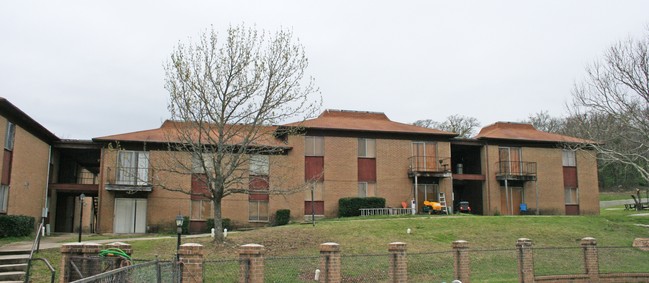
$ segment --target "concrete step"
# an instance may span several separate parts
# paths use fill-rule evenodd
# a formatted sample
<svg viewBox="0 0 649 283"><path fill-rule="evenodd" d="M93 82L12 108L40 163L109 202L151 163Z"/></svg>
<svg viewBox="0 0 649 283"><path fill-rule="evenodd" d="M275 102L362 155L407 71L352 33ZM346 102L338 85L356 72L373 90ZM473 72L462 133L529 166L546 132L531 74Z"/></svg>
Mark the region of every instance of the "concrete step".
<svg viewBox="0 0 649 283"><path fill-rule="evenodd" d="M0 256L7 255L24 254L30 254L31 251L29 250L20 249L18 250L0 250Z"/></svg>
<svg viewBox="0 0 649 283"><path fill-rule="evenodd" d="M21 263L23 264L10 264L0 265L0 272L21 271L26 271L27 267L27 264L25 263Z"/></svg>
<svg viewBox="0 0 649 283"><path fill-rule="evenodd" d="M18 264L27 263L29 259L29 254L19 254L17 255L1 255L0 258L0 265L13 264Z"/></svg>
<svg viewBox="0 0 649 283"><path fill-rule="evenodd" d="M7 281L12 281L23 280L26 273L25 272L15 271L13 272L0 272L0 282Z"/></svg>

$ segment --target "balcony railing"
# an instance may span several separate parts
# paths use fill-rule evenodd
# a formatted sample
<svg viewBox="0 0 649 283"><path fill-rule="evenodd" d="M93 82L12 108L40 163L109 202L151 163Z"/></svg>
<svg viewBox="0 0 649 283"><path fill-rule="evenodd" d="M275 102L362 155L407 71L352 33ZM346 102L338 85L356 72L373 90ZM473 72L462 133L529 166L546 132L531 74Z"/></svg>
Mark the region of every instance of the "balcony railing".
<svg viewBox="0 0 649 283"><path fill-rule="evenodd" d="M419 173L422 174L443 174L450 173L450 158L439 157L433 156L411 156L409 159L409 166L408 170L409 174Z"/></svg>
<svg viewBox="0 0 649 283"><path fill-rule="evenodd" d="M149 167L117 167L115 173L109 180L110 184L118 185L141 186L145 186L149 185L149 181L148 177Z"/></svg>
<svg viewBox="0 0 649 283"><path fill-rule="evenodd" d="M495 164L497 169L496 174L497 179L502 180L531 180L536 179L537 169L537 162L517 161L500 161Z"/></svg>

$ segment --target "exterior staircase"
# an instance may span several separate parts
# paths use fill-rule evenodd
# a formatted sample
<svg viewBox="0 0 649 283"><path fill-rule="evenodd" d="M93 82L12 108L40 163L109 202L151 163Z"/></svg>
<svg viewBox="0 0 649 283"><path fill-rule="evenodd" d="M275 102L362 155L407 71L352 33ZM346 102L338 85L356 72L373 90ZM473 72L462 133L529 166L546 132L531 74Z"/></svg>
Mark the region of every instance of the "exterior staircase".
<svg viewBox="0 0 649 283"><path fill-rule="evenodd" d="M6 251L0 251L0 282L4 283L9 282L23 282L24 280L28 265L30 254L30 250L10 250Z"/></svg>

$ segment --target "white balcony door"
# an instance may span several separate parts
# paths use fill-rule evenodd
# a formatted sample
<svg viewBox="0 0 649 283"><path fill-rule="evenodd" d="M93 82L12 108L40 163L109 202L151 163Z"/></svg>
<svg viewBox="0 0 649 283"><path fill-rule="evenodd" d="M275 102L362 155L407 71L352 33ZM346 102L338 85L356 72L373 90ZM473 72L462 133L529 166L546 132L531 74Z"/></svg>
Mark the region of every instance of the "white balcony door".
<svg viewBox="0 0 649 283"><path fill-rule="evenodd" d="M147 199L128 198L115 198L114 229L114 233L146 233L146 221Z"/></svg>

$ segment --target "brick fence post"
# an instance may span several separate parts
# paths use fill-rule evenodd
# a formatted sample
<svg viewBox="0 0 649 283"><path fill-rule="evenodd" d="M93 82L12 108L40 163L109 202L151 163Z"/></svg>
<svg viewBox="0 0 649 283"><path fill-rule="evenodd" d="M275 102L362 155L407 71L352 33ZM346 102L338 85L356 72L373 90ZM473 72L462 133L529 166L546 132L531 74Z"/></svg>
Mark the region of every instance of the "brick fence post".
<svg viewBox="0 0 649 283"><path fill-rule="evenodd" d="M519 282L524 283L533 283L534 281L533 255L532 248L532 240L525 238L519 238L516 243L516 246L518 254L518 272Z"/></svg>
<svg viewBox="0 0 649 283"><path fill-rule="evenodd" d="M102 249L102 245L95 243L85 243L82 248L82 252L84 260L80 269L82 274L86 277L98 274L102 272L101 265L98 260L99 251Z"/></svg>
<svg viewBox="0 0 649 283"><path fill-rule="evenodd" d="M469 249L469 242L462 240L457 240L452 243L452 246L454 258L454 279L459 280L464 283L470 283L470 261L468 247Z"/></svg>
<svg viewBox="0 0 649 283"><path fill-rule="evenodd" d="M180 246L178 251L179 257L179 261L182 267L182 273L181 271L182 281L180 282L189 283L203 283L203 267L204 249L203 245L198 244L194 243L187 243Z"/></svg>
<svg viewBox="0 0 649 283"><path fill-rule="evenodd" d="M240 246L239 254L240 266L240 271L239 282L244 283L264 283L264 246L256 244L247 244Z"/></svg>
<svg viewBox="0 0 649 283"><path fill-rule="evenodd" d="M597 248L597 243L595 238L590 237L586 237L581 240L581 244L584 254L584 263L585 273L588 275L591 282L595 282L599 280L599 268Z"/></svg>
<svg viewBox="0 0 649 283"><path fill-rule="evenodd" d="M406 254L407 244L402 242L394 242L389 244L388 250L390 253L390 263L389 274L390 282L399 283L407 283L407 259Z"/></svg>
<svg viewBox="0 0 649 283"><path fill-rule="evenodd" d="M82 255L83 244L79 243L72 243L68 244L61 245L60 251L61 255L61 259L59 271L59 282L65 283L79 279L76 273L72 268L70 263L72 257L77 257Z"/></svg>
<svg viewBox="0 0 649 283"><path fill-rule="evenodd" d="M342 281L341 272L341 263L340 248L339 244L330 242L328 243L324 243L320 245L320 266L321 274L318 282L331 283L338 283Z"/></svg>
<svg viewBox="0 0 649 283"><path fill-rule="evenodd" d="M126 243L120 242L114 242L109 244L105 245L105 249L119 249L121 250L129 256L131 256L133 251L131 245ZM112 263L112 268L115 269L120 268L122 265L123 260L119 257L111 257Z"/></svg>

